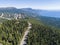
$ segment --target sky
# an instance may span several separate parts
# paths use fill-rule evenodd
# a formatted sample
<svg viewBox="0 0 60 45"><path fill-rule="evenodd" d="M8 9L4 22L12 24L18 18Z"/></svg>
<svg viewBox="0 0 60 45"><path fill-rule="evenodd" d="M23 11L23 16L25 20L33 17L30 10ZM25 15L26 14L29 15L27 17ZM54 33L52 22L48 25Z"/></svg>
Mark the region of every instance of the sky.
<svg viewBox="0 0 60 45"><path fill-rule="evenodd" d="M50 10L60 10L60 0L0 0L0 7L10 7L23 8L30 8L37 9Z"/></svg>

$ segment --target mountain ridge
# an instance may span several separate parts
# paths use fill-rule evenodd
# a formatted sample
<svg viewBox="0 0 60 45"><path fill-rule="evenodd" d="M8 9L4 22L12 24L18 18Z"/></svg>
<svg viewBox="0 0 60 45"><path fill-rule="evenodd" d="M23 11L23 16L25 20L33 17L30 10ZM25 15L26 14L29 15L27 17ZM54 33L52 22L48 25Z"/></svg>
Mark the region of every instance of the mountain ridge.
<svg viewBox="0 0 60 45"><path fill-rule="evenodd" d="M8 10L5 10L5 7L4 10L0 10L0 16L5 17L5 18L14 18L17 19L19 15L20 17L22 16L23 17L26 18L27 16L28 18L35 18L43 23L47 25L55 26L60 28L60 23L59 22L60 22L60 18L57 18L60 17L58 16L58 17L53 17L53 16L51 17L51 16L48 17L48 16L46 16L46 14L50 15L50 13L47 11L46 10L43 11L43 10L35 10L35 9L31 9L31 8L25 8L26 9L8 8ZM48 12L48 13L45 12ZM51 14L54 15L52 14L53 12ZM57 14L58 15L59 13ZM46 13L46 14L45 13ZM49 13L49 14L48 13ZM3 15L3 16L2 15Z"/></svg>
<svg viewBox="0 0 60 45"><path fill-rule="evenodd" d="M26 15L28 15L28 13L32 14L33 16L35 15L36 16L38 15L38 16L56 17L56 18L60 18L59 14L60 15L60 11L49 11L50 10L32 9L32 8L20 8L20 9L14 7L5 7L5 8L0 8L0 15L3 12L4 13L4 12L13 13L14 14L14 13L25 13ZM33 14L34 14L34 15Z"/></svg>

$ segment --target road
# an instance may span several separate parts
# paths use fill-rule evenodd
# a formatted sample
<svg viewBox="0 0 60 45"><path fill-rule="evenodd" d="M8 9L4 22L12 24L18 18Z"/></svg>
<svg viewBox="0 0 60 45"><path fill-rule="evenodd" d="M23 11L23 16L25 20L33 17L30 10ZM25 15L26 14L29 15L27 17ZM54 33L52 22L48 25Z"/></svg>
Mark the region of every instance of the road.
<svg viewBox="0 0 60 45"><path fill-rule="evenodd" d="M27 36L30 31L31 27L31 23L28 22L28 28L25 32L23 37L20 43L20 45L26 45L26 41L24 40L26 40L28 36Z"/></svg>
<svg viewBox="0 0 60 45"><path fill-rule="evenodd" d="M11 18L9 18L3 17L3 12L2 15L0 17L1 18L9 20L11 20Z"/></svg>
<svg viewBox="0 0 60 45"><path fill-rule="evenodd" d="M7 20L11 20L11 18L7 18L3 17L0 16L0 18L7 19Z"/></svg>
<svg viewBox="0 0 60 45"><path fill-rule="evenodd" d="M26 41L24 40L26 40L28 36L27 36L30 31L31 27L31 23L29 21L28 23L28 27L24 34L22 39L20 43L20 45L25 45L26 43ZM0 16L0 18L11 20L10 18L7 18ZM0 45L2 45L1 43Z"/></svg>

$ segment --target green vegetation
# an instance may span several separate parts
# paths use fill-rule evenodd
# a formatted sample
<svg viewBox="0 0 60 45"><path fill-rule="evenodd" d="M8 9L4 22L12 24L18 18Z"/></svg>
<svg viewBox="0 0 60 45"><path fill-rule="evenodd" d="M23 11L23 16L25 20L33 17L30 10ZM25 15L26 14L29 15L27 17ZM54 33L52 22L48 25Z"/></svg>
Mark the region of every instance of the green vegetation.
<svg viewBox="0 0 60 45"><path fill-rule="evenodd" d="M33 10L29 8L25 9L17 9L13 7L11 8L1 8L0 11L0 17L3 13L3 17L8 18L14 19L15 20L9 20L2 18L0 18L0 43L2 43L4 45L18 45L20 42L23 36L26 29L27 29L28 25L27 21L31 23L32 25L32 27L29 34L28 33L28 37L26 41L27 43L27 45L60 45L60 18L48 17L43 16L39 16L40 14L40 10L38 15L38 11L37 10ZM18 15L20 14L24 15L22 16L26 18L23 19L16 20L13 18L16 17Z"/></svg>
<svg viewBox="0 0 60 45"><path fill-rule="evenodd" d="M30 21L32 24L32 29L31 29L29 34L28 35L27 42L26 40L27 44L28 45L60 45L60 31L59 30L55 28L49 27L46 25L47 26L44 25L40 22L36 20L35 19L36 22L34 24L34 21ZM33 20L34 20L34 19L33 18ZM37 22L39 23L36 23Z"/></svg>
<svg viewBox="0 0 60 45"><path fill-rule="evenodd" d="M0 18L0 23L7 21L5 20L7 19Z"/></svg>
<svg viewBox="0 0 60 45"><path fill-rule="evenodd" d="M44 24L44 21L42 24L42 21L40 21L35 18L32 18L30 17L28 18L16 20L15 19L13 20L6 20L0 21L3 23L1 24L0 25L0 43L2 43L4 45L18 45L20 42L23 36L26 29L27 29L28 25L27 21L29 21L32 25L32 27L29 34L28 33L28 37L26 41L27 43L27 45L60 45L60 29L56 28L52 26L52 27L48 25Z"/></svg>
<svg viewBox="0 0 60 45"><path fill-rule="evenodd" d="M28 25L27 21L21 20L7 20L1 24L0 27L0 42L4 45L18 45L19 44L22 37L24 33L24 32L28 26Z"/></svg>
<svg viewBox="0 0 60 45"><path fill-rule="evenodd" d="M60 18L51 17L41 16L36 16L38 17L34 17L37 19L45 25L53 26L57 28L60 28Z"/></svg>

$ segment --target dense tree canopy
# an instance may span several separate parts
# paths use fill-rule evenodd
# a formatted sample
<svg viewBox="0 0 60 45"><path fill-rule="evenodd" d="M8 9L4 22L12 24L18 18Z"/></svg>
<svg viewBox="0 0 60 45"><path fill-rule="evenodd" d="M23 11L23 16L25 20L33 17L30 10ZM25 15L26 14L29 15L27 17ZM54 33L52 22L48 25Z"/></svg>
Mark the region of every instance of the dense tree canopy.
<svg viewBox="0 0 60 45"><path fill-rule="evenodd" d="M60 33L58 32L57 31L57 30L49 27L38 24L33 24L32 26L32 30L31 28L29 35L28 33L28 36L26 43L27 41L27 45L60 45Z"/></svg>
<svg viewBox="0 0 60 45"><path fill-rule="evenodd" d="M8 20L4 22L3 22L0 27L0 42L4 44L2 45L18 45L24 33L24 32L28 26L28 25L27 21L19 20Z"/></svg>

